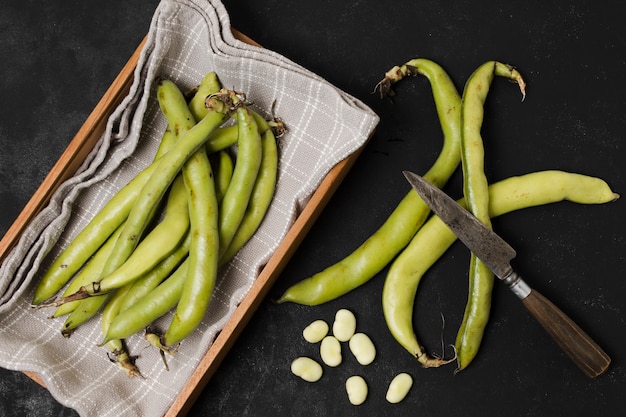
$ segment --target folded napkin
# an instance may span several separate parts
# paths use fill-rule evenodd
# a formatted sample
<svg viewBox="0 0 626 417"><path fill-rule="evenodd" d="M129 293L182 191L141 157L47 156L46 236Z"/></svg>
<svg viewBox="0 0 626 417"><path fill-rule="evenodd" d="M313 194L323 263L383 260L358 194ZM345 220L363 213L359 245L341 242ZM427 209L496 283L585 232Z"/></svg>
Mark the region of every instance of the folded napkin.
<svg viewBox="0 0 626 417"><path fill-rule="evenodd" d="M48 206L34 219L0 267L0 367L38 373L56 400L86 416L160 416L167 411L210 346L251 286L263 266L278 246L302 208L330 169L364 144L378 122L378 117L358 100L339 90L321 78L276 53L241 42L233 37L227 12L219 0L165 0L156 9L129 94L111 116L104 134L75 176L64 183L53 196ZM59 332L63 321L49 319L50 311L30 308L34 285L51 262L114 193L151 161L166 125L154 95L154 80L158 77L170 78L184 90L194 87L208 71L215 71L224 86L245 92L254 109L265 116L279 115L289 129L281 139L278 184L274 200L261 228L230 264L223 268L207 314L199 329L181 344L177 353L168 358L170 371L166 371L158 353L139 336L127 339L129 353L140 355L136 362L145 378L131 378L109 362L106 349L95 345L101 340L99 320L92 320L65 340Z"/></svg>

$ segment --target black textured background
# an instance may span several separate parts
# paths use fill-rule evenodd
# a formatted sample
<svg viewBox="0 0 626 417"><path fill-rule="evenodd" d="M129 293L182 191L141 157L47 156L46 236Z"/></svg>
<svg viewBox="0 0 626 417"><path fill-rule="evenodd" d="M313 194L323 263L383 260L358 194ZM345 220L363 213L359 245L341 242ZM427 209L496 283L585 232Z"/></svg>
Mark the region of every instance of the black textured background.
<svg viewBox="0 0 626 417"><path fill-rule="evenodd" d="M460 90L470 73L484 61L495 59L515 65L528 81L528 98L522 103L516 87L496 78L487 101L483 133L487 155L487 173L491 181L542 169L561 169L603 177L617 192L626 193L624 166L626 87L626 5L619 1L552 1L498 2L494 1L358 0L304 2L259 0L252 2L224 1L234 26L265 46L290 58L368 104L382 118L375 135L190 413L194 416L328 416L332 415L529 416L607 416L621 413L625 386L626 305L624 200L598 207L564 203L512 213L494 221L494 227L517 249L520 258L514 263L529 283L560 305L610 353L614 361L607 374L591 381L572 365L504 287L496 286L491 320L479 356L467 370L455 375L453 366L424 370L389 336L379 307L384 271L363 287L327 305L313 308L271 303L289 285L347 255L382 223L408 189L399 170L426 171L440 150L441 136L428 84L419 78L397 85L395 101L381 100L373 89L387 69L415 57L431 58L447 69ZM4 1L0 17L0 186L1 208L0 234L4 234L147 31L157 1ZM453 343L466 298L467 251L457 243L427 275L418 293L415 317L417 332L429 352ZM377 361L363 369L346 353L342 366L327 370L321 381L310 385L290 375L289 362L300 354L316 355L315 349L302 340L299 332L315 318L331 321L336 309L348 307L357 315L359 329L369 334L379 349ZM0 369L0 416L72 416L76 413L59 405L45 390L20 373ZM390 378L402 371L412 373L415 383L406 401L389 406L383 397ZM367 403L355 408L348 403L343 386L346 377L360 372L371 385ZM455 176L446 191L459 197L460 176Z"/></svg>

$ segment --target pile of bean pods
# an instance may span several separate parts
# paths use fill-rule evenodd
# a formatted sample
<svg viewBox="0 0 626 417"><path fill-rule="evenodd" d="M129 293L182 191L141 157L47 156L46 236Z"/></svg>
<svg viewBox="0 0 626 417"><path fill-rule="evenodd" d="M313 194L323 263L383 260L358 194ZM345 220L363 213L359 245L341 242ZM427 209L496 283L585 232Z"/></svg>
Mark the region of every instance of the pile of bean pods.
<svg viewBox="0 0 626 417"><path fill-rule="evenodd" d="M314 306L333 300L355 289L371 279L389 265L383 288L382 299L383 315L393 338L425 367L437 367L457 360L457 371L465 369L477 355L489 317L494 275L472 255L469 270L469 291L464 316L457 334L454 357L447 359L427 354L417 338L413 324L415 295L421 279L430 267L440 258L457 238L437 216L429 217L429 208L414 191L410 190L383 224L360 246L347 256L323 270L293 285L284 292L278 301ZM474 71L467 81L461 96L446 72L439 64L427 59L417 58L390 69L378 86L382 96L393 95L392 85L408 76L424 75L430 83L443 135L443 146L437 159L423 177L438 187L443 187L454 172L461 166L465 199L458 201L489 227L492 218L514 210L566 200L584 204L599 204L614 201L619 197L602 179L561 171L543 171L510 178L490 185L484 173L485 160L481 131L484 115L484 103L495 76L511 80L519 86L523 97L525 96L525 83L519 72L511 66L495 61L486 62Z"/></svg>
<svg viewBox="0 0 626 417"><path fill-rule="evenodd" d="M222 88L215 72L209 72L194 90L184 94L174 82L161 78L156 81L156 95L160 108L168 123L153 161L114 195L52 263L36 286L32 305L55 307L54 317L66 317L62 327L63 335L68 336L84 323L99 315L101 321L103 342L111 351L109 356L131 376L141 375L126 347L124 340L151 327L156 320L173 310L172 318L165 332L153 330L144 332L146 339L164 352L173 353L177 345L194 331L204 316L214 289L219 267L230 261L255 232L265 216L275 191L278 165L277 137L284 131L280 120L267 120L249 108L243 94Z"/></svg>

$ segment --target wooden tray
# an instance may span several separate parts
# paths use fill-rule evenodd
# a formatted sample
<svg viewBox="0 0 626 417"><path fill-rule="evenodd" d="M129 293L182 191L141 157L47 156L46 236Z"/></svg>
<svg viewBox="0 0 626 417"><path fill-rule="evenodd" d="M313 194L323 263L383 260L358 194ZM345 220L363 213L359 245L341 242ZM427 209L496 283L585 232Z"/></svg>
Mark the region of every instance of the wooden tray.
<svg viewBox="0 0 626 417"><path fill-rule="evenodd" d="M248 322L322 210L358 157L363 147L339 163L329 172L293 224L287 234L223 329L216 338L185 386L166 413L164 417L185 416L222 361ZM48 203L52 195L61 184L73 175L96 144L105 130L108 117L127 95L133 82L133 74L146 38L140 44L41 184L3 237L0 243L0 261L1 263L19 239L21 234L33 219ZM258 44L234 29L232 34L239 40L258 46ZM32 379L43 386L43 382L36 373L24 372Z"/></svg>

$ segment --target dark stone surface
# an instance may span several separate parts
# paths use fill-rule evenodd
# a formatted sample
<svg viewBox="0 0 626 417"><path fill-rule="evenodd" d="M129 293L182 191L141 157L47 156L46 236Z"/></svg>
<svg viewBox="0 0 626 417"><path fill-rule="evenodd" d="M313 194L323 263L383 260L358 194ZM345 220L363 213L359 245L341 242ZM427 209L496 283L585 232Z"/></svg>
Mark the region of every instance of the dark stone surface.
<svg viewBox="0 0 626 417"><path fill-rule="evenodd" d="M271 303L285 288L348 254L380 225L408 189L399 171L406 168L424 173L439 152L441 135L427 82L417 79L398 85L393 103L372 92L387 69L415 57L432 58L447 69L460 90L473 70L485 61L495 59L515 65L528 81L528 98L522 103L516 88L496 79L487 101L483 132L487 155L486 171L491 181L538 170L561 169L602 177L619 193L626 189L624 170L626 65L625 3L616 1L527 2L455 1L342 1L293 2L258 0L254 2L224 1L234 26L265 46L308 68L372 107L381 117L381 123L363 153L191 411L192 416L394 415L483 416L569 416L614 415L622 406L626 381L624 344L626 303L624 201L598 207L564 203L512 213L494 221L494 227L517 249L516 265L527 281L563 308L607 350L614 360L607 374L591 381L572 365L503 286L495 288L491 320L479 355L469 369L454 375L454 366L424 370L389 336L379 305L385 270L363 287L329 304L313 308ZM0 119L0 193L2 200L1 234L7 229L142 38L157 2L124 1L40 2L6 0L0 17L0 86L3 115ZM441 351L440 340L452 345L465 303L468 252L457 244L426 275L418 295L414 318L418 335L429 351ZM311 385L291 376L288 363L299 354L318 355L299 335L309 322L320 317L331 322L336 310L344 307L356 312L359 329L371 336L379 351L375 363L363 369L344 349L345 363L335 369L326 369L321 381ZM67 416L75 414L56 403L46 391L21 374L0 369L0 416ZM405 402L391 406L383 400L388 380L403 370L412 374L416 383ZM349 405L344 390L344 379L358 372L370 383L370 398L360 408ZM460 196L460 177L455 175L446 191Z"/></svg>

